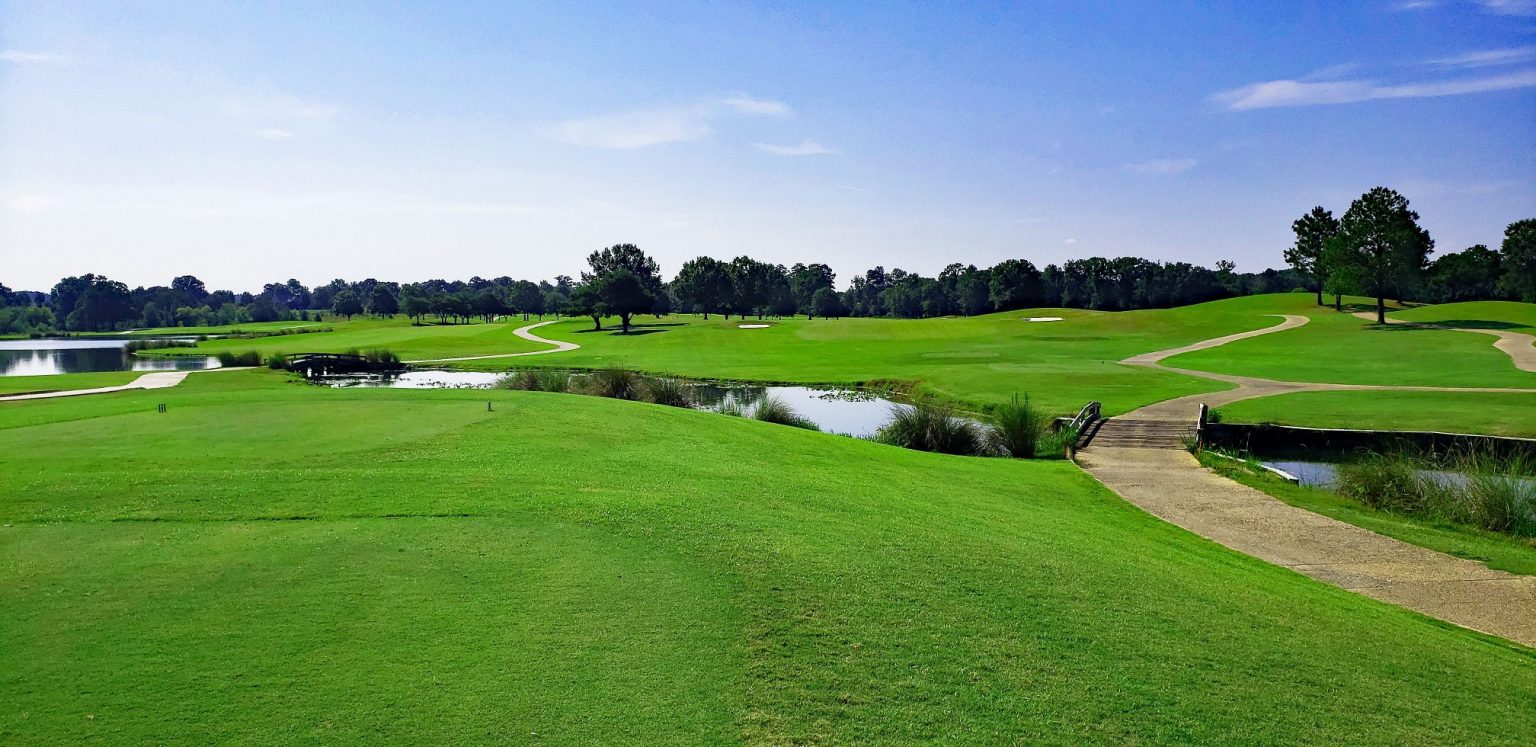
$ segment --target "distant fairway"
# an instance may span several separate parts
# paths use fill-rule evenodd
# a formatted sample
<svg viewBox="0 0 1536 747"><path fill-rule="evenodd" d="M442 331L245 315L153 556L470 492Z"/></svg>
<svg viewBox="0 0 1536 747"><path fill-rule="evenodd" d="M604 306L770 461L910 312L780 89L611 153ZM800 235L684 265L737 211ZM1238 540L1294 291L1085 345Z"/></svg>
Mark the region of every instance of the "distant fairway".
<svg viewBox="0 0 1536 747"><path fill-rule="evenodd" d="M287 384L282 374L260 371L193 375L178 389L0 406L0 626L0 738L25 742L523 742L733 742L761 743L1062 740L1074 742L1524 743L1536 729L1536 654L1306 579L1222 548L1131 508L1068 463L946 457L710 414L587 397L521 392L333 390Z"/></svg>
<svg viewBox="0 0 1536 747"><path fill-rule="evenodd" d="M1176 367L1283 380L1338 383L1469 387L1536 388L1536 373L1518 370L1507 355L1492 347L1493 337L1471 332L1392 325L1381 327L1356 317L1315 306L1309 301L1291 304L1290 313L1306 314L1313 321L1304 327L1170 358L1164 364ZM1391 317L1417 321L1455 321L1464 326L1487 325L1527 332L1526 322L1536 315L1536 304L1500 303L1474 303L1428 307L1391 313ZM1286 296L1263 296L1223 303L1245 302L1255 308Z"/></svg>
<svg viewBox="0 0 1536 747"><path fill-rule="evenodd" d="M1166 359L1165 366L1292 381L1386 385L1536 388L1536 373L1521 371L1484 334L1403 326L1377 327L1351 315L1316 305L1309 294L1292 293L1238 298L1173 309L1123 312L1036 308L974 317L909 320L876 318L747 320L685 315L640 318L634 334L593 330L590 318L566 319L537 329L539 336L580 344L579 350L521 358L495 358L448 363L452 367L497 371L516 366L596 368L617 365L686 377L822 384L886 383L981 408L1023 392L1052 413L1071 413L1090 400L1101 400L1110 415L1179 396L1229 388L1225 383L1165 370L1121 365L1123 358L1273 325L1278 314L1302 314L1312 320L1306 326ZM198 351L328 352L385 347L408 359L498 355L549 349L512 334L523 322L415 327L402 317L335 322L335 332L202 343ZM1458 407L1433 407L1404 421L1442 429L1535 434L1536 396L1486 395L1517 409L1495 414ZM1478 303L1419 308L1393 313L1406 319L1493 325L1517 331L1536 320L1536 304ZM1343 393L1327 399L1342 404L1329 423L1390 424L1395 393ZM1272 419L1321 425L1305 408ZM1273 412L1256 403L1243 403L1231 411ZM1420 403L1454 402L1461 394L1438 399L1425 394ZM1029 317L1062 317L1062 321L1030 322ZM740 329L743 323L770 325L761 329Z"/></svg>

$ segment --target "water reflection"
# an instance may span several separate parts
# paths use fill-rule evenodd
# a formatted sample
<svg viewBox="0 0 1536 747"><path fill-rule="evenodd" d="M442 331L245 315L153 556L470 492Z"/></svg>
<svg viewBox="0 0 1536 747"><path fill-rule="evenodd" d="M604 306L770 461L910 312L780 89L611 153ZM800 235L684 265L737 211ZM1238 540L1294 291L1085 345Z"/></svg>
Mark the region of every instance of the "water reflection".
<svg viewBox="0 0 1536 747"><path fill-rule="evenodd" d="M828 389L792 386L761 386L709 383L689 383L697 409L713 411L733 410L750 417L759 404L770 395L779 398L801 415L816 423L823 431L858 436L871 436L888 418L892 402L868 392L846 389ZM506 374L485 372L417 369L396 373L332 375L320 375L309 377L316 383L332 387L433 388L491 388Z"/></svg>
<svg viewBox="0 0 1536 747"><path fill-rule="evenodd" d="M217 358L202 356L155 358L134 356L125 349L130 340L121 338L71 338L53 339L0 340L0 376L26 376L119 371L195 370L219 367Z"/></svg>
<svg viewBox="0 0 1536 747"><path fill-rule="evenodd" d="M1264 466L1280 470L1298 479L1298 485L1331 489L1337 487L1339 466L1335 463L1304 461L1288 461L1275 460L1259 462ZM1441 470L1418 469L1414 471L1420 476L1434 480L1444 485L1464 485L1469 481L1469 475L1460 472ZM1529 479L1521 482L1531 482Z"/></svg>

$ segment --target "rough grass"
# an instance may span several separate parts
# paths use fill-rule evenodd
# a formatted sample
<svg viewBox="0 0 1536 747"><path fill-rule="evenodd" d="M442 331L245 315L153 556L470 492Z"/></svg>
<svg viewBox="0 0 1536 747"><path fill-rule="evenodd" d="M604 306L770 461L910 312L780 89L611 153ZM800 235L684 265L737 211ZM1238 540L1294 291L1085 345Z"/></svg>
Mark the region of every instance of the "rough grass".
<svg viewBox="0 0 1536 747"><path fill-rule="evenodd" d="M908 743L912 742L1523 743L1536 729L1536 658L1530 651L1333 588L1227 550L1130 508L1066 462L956 458L675 408L586 397L503 391L318 389L265 370L192 377L177 389L0 406L0 703L0 738L18 742L595 742Z"/></svg>

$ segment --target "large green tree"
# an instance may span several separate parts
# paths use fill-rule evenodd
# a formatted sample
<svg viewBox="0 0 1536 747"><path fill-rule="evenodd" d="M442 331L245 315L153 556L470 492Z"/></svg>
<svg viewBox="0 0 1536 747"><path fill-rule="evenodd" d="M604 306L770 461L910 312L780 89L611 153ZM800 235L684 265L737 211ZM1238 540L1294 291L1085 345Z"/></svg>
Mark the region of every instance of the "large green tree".
<svg viewBox="0 0 1536 747"><path fill-rule="evenodd" d="M1525 219L1509 224L1506 228L1501 250L1504 273L1502 284L1509 293L1529 302L1536 302L1536 219Z"/></svg>
<svg viewBox="0 0 1536 747"><path fill-rule="evenodd" d="M1423 272L1433 248L1433 240L1418 223L1419 215L1410 208L1407 198L1394 190L1376 186L1353 202L1340 221L1340 250L1337 261L1356 268L1361 288L1376 299L1377 324L1385 324L1385 300L1388 293L1394 291L1400 293Z"/></svg>
<svg viewBox="0 0 1536 747"><path fill-rule="evenodd" d="M640 282L653 297L662 291L663 282L658 264L635 244L618 244L593 252L588 257L589 271L581 274L583 282L589 282L618 270L629 271Z"/></svg>
<svg viewBox="0 0 1536 747"><path fill-rule="evenodd" d="M706 320L712 311L717 312L729 309L732 292L732 282L727 264L706 256L700 256L683 264L671 287L673 295L684 305L702 313Z"/></svg>
<svg viewBox="0 0 1536 747"><path fill-rule="evenodd" d="M348 289L334 294L332 298L331 310L338 315L345 316L349 321L353 315L363 313L364 309L362 301L354 291Z"/></svg>
<svg viewBox="0 0 1536 747"><path fill-rule="evenodd" d="M655 297L648 289L642 279L626 269L617 269L604 274L595 281L600 311L606 315L620 317L621 331L627 334L630 330L632 316L650 311L655 303Z"/></svg>
<svg viewBox="0 0 1536 747"><path fill-rule="evenodd" d="M1318 206L1292 223L1292 229L1295 236L1295 243L1283 252L1284 260L1297 272L1311 279L1316 290L1318 305L1323 305L1324 287L1327 283L1329 269L1326 260L1328 242L1339 233L1340 223L1328 209Z"/></svg>

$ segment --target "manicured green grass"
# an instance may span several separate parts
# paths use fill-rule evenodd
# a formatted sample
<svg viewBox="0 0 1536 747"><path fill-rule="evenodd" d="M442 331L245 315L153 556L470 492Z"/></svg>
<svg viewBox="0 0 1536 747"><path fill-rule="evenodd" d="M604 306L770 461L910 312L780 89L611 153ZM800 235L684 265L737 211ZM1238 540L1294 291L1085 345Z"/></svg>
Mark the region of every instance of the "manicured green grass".
<svg viewBox="0 0 1536 747"><path fill-rule="evenodd" d="M125 372L101 372L30 376L0 376L0 395L21 393L95 388L122 385L130 382L147 372L141 371L127 371Z"/></svg>
<svg viewBox="0 0 1536 747"><path fill-rule="evenodd" d="M1287 503L1406 542L1456 556L1481 561L1491 568L1524 575L1536 575L1536 542L1485 531L1477 528L1443 522L1437 522L1373 509L1357 501L1322 488L1295 485L1267 472L1255 472L1248 465L1203 453L1199 461L1224 476L1259 490Z"/></svg>
<svg viewBox="0 0 1536 747"><path fill-rule="evenodd" d="M1488 327L1528 333L1536 327L1536 304L1502 301L1479 301L1431 305L1402 310L1389 314L1393 318L1407 321L1444 324L1451 326L1474 327Z"/></svg>
<svg viewBox="0 0 1536 747"><path fill-rule="evenodd" d="M185 355L193 352L214 355L221 351L256 351L262 354L313 352L345 352L349 350L387 349L408 360L417 359L501 354L547 349L548 345L539 344L514 336L513 330L531 323L516 319L487 323L413 326L407 317L397 315L391 318L356 317L350 321L330 318L316 325L333 331L243 339L216 339L199 343L195 349L181 348L145 351L143 355ZM288 322L287 326L300 326L302 322Z"/></svg>
<svg viewBox="0 0 1536 747"><path fill-rule="evenodd" d="M328 318L323 321L300 321L296 320L264 322L247 322L229 325L189 327L161 327L136 329L125 332L102 333L107 336L168 336L234 334L240 333L275 332L286 330L317 330L348 324L342 317ZM90 332L81 336L93 336Z"/></svg>
<svg viewBox="0 0 1536 747"><path fill-rule="evenodd" d="M1383 326L1307 302L1286 312L1310 316L1307 326L1166 359L1168 366L1291 381L1397 385L1536 388L1536 373L1517 370L1508 356L1492 346L1495 338L1486 334L1400 325ZM1393 313L1392 317L1422 321L1456 319L1468 326L1491 325L1522 325L1536 314L1536 304L1481 303L1412 309ZM1282 298L1277 296L1263 296L1256 299Z"/></svg>
<svg viewBox="0 0 1536 747"><path fill-rule="evenodd" d="M639 335L592 331L590 320L569 320L539 329L539 335L579 343L583 349L557 355L464 364L476 368L500 368L510 365L599 367L618 364L680 376L806 383L857 383L893 381L967 405L991 405L1009 400L1016 393L1028 393L1036 404L1053 413L1072 413L1090 400L1101 400L1109 413L1117 413L1167 398L1226 388L1224 384L1174 373L1121 365L1118 361L1136 354L1188 344L1212 337L1271 325L1274 307L1286 308L1287 298L1265 297L1257 302L1227 301L1175 309L1111 313L1063 309L1033 309L968 318L767 320L768 329L739 329L742 320L676 315L661 320L645 319ZM1038 323L1023 321L1029 316L1060 316L1065 321Z"/></svg>
<svg viewBox="0 0 1536 747"><path fill-rule="evenodd" d="M194 376L177 389L0 406L0 694L0 740L25 742L728 742L906 742L1527 743L1536 729L1536 653L1343 591L1224 549L1133 509L1068 463L950 457L677 408L548 393L315 389L265 370Z"/></svg>
<svg viewBox="0 0 1536 747"><path fill-rule="evenodd" d="M1237 402L1219 408L1224 421L1238 423L1272 423L1313 427L1421 431L1441 431L1536 438L1536 393L1479 393L1388 391L1334 391L1296 393Z"/></svg>

